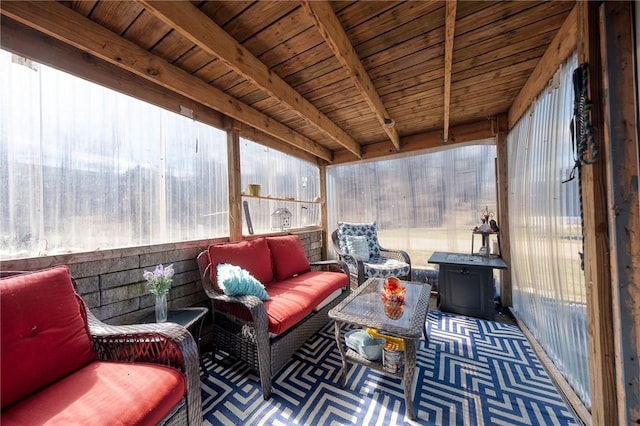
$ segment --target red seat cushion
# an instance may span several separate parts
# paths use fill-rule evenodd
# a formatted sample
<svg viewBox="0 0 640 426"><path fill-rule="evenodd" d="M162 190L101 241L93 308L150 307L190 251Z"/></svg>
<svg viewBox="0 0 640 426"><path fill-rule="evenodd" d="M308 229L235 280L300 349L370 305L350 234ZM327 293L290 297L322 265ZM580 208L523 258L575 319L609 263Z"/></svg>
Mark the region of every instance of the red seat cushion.
<svg viewBox="0 0 640 426"><path fill-rule="evenodd" d="M334 272L312 271L282 281L269 283L269 300L263 302L268 318L268 332L275 334L281 334L299 322L314 310L317 306L334 292L348 285L349 279L346 274ZM238 304L225 304L221 303L215 307L247 321L252 320L248 309Z"/></svg>
<svg viewBox="0 0 640 426"><path fill-rule="evenodd" d="M348 277L342 273L312 271L304 274L281 281L272 282L269 286L270 300L264 302L269 320L269 332L275 334L281 334L299 322L309 314L325 299L337 290L348 285Z"/></svg>
<svg viewBox="0 0 640 426"><path fill-rule="evenodd" d="M68 425L72 424L97 426L104 425L155 425L176 405L185 394L186 388L184 376L178 371L166 366L141 363L137 364L121 362L96 361L1 412L0 422L3 426L18 425Z"/></svg>
<svg viewBox="0 0 640 426"><path fill-rule="evenodd" d="M51 383L81 368L97 358L92 346L84 318L84 312L76 296L68 268L63 266L27 274L17 275L0 280L0 368L1 386L0 393L2 408Z"/></svg>
<svg viewBox="0 0 640 426"><path fill-rule="evenodd" d="M290 235L286 236L268 237L266 239L271 252L276 280L281 281L298 274L302 274L311 270L305 251L299 236L295 235Z"/></svg>
<svg viewBox="0 0 640 426"><path fill-rule="evenodd" d="M273 270L270 250L265 238L262 237L257 239L239 242L213 245L209 246L210 272L211 281L217 291L222 292L217 284L217 264L227 263L238 266L246 270L254 277L263 284L270 283L273 279Z"/></svg>

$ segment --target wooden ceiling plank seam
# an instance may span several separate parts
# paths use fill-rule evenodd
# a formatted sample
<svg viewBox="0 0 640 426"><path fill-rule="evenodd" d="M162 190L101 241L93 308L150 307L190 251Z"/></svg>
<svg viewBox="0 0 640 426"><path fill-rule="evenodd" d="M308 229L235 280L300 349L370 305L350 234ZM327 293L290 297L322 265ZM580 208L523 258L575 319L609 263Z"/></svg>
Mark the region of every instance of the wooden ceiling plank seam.
<svg viewBox="0 0 640 426"><path fill-rule="evenodd" d="M497 21L493 20L481 27L463 36L462 32L458 32L457 44L461 47L466 47L480 43L488 39L501 37L512 32L517 31L523 27L537 23L542 19L559 14L564 15L569 13L568 5L572 4L571 2L557 1L542 3L528 9L522 13L518 13ZM503 4L519 3L529 3L527 2L506 2ZM463 24L458 21L457 26L459 27ZM496 2L495 5L502 4Z"/></svg>
<svg viewBox="0 0 640 426"><path fill-rule="evenodd" d="M398 1L383 1L369 2L371 1L361 2L347 1L344 6L340 6L339 2L332 2L335 14L338 17L339 21L343 23L345 31L348 33L351 29L380 15L387 12L389 10L398 6Z"/></svg>
<svg viewBox="0 0 640 426"><path fill-rule="evenodd" d="M90 16L96 6L98 2L97 0L90 1L84 0L72 0L70 3L70 8L86 17Z"/></svg>
<svg viewBox="0 0 640 426"><path fill-rule="evenodd" d="M451 0L446 2L445 13L445 44L444 67L444 109L443 132L443 142L447 144L449 137L450 102L451 98L451 80L455 30L456 16L457 0Z"/></svg>
<svg viewBox="0 0 640 426"><path fill-rule="evenodd" d="M231 97L149 52L57 2L22 1L14 2L2 1L0 5L0 13L19 22L62 41L133 73L249 125L330 162L332 161L332 152L291 129L281 124L262 113L239 102Z"/></svg>
<svg viewBox="0 0 640 426"><path fill-rule="evenodd" d="M134 42L144 48L150 50L171 31L171 28L148 13L143 8L143 11L122 35L129 40Z"/></svg>
<svg viewBox="0 0 640 426"><path fill-rule="evenodd" d="M467 39L473 35L456 36L456 42L464 43L466 46L456 49L456 62L462 62L471 60L479 53L483 54L500 49L510 48L517 51L519 45L536 44L541 37L546 38L550 41L561 26L566 18L566 14L558 14L548 17L543 24L539 23L528 25L504 35L500 37L494 37L478 42L471 44L467 44Z"/></svg>
<svg viewBox="0 0 640 426"><path fill-rule="evenodd" d="M138 0L143 6L182 34L208 53L217 57L228 66L273 96L280 98L283 104L297 112L304 118L324 132L328 136L342 145L359 158L360 154L360 146L356 141L318 110L252 54L230 35L198 9L189 3L183 2L162 2L146 0Z"/></svg>
<svg viewBox="0 0 640 426"><path fill-rule="evenodd" d="M514 100L508 112L508 129L512 129L544 87L560 65L578 46L577 33L577 6L574 6L561 27L558 31L534 70L529 77Z"/></svg>
<svg viewBox="0 0 640 426"><path fill-rule="evenodd" d="M391 45L400 43L412 39L426 30L430 30L443 25L444 11L441 1L427 1L399 2L396 7L378 15L371 19L347 31L348 37L361 60ZM406 20L399 20L401 17L411 17Z"/></svg>
<svg viewBox="0 0 640 426"><path fill-rule="evenodd" d="M141 6L133 2L121 1L99 1L89 16L90 19L117 34L122 35L130 25L133 20L144 10Z"/></svg>
<svg viewBox="0 0 640 426"><path fill-rule="evenodd" d="M383 129L396 149L400 150L400 138L394 126L395 122L389 115L368 74L357 55L344 29L334 13L330 4L326 1L315 1L303 0L302 4L306 9L313 22L359 91L377 118Z"/></svg>

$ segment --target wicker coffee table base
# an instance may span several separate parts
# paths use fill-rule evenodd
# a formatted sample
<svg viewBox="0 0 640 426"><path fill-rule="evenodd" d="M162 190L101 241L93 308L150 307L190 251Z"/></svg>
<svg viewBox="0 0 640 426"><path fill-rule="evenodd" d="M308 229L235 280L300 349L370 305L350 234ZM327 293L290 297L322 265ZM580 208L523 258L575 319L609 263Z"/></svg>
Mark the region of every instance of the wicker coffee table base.
<svg viewBox="0 0 640 426"><path fill-rule="evenodd" d="M416 363L417 339L410 339L404 338L404 344L403 373L391 373L383 369L381 362L377 361L371 361L361 356L356 352L350 349L344 350L343 341L341 330L341 322L335 320L335 336L338 348L341 356L342 366L339 382L339 387L344 388L346 384L347 368L347 361L363 365L392 376L400 378L403 380L406 411L407 418L412 420L415 419L415 412L413 406L413 397L412 386Z"/></svg>

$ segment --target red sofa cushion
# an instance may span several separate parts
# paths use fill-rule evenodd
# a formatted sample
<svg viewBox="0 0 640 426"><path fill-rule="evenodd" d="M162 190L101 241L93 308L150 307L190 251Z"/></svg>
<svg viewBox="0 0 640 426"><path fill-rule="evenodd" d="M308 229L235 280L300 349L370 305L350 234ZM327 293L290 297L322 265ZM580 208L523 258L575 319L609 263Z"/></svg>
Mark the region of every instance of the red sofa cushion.
<svg viewBox="0 0 640 426"><path fill-rule="evenodd" d="M289 235L287 236L267 237L266 239L272 256L275 275L277 281L281 281L296 275L304 273L311 270L305 251L299 236L295 235Z"/></svg>
<svg viewBox="0 0 640 426"><path fill-rule="evenodd" d="M217 265L223 263L227 263L239 266L247 271L254 277L263 284L270 283L273 279L273 270L270 250L265 238L263 237L257 239L234 243L230 243L211 245L208 249L211 267L210 268L210 275L212 283L217 291L222 292L217 284Z"/></svg>
<svg viewBox="0 0 640 426"><path fill-rule="evenodd" d="M349 280L347 275L342 273L315 271L311 271L283 281L275 281L269 285L270 300L264 302L269 320L269 333L281 334L298 323L309 314L325 299L337 290L348 285Z"/></svg>
<svg viewBox="0 0 640 426"><path fill-rule="evenodd" d="M2 409L7 406L33 392L81 368L97 358L96 354L92 347L84 318L84 313L75 294L68 267L62 266L41 271L14 276L0 280L0 370L1 384L0 393Z"/></svg>
<svg viewBox="0 0 640 426"><path fill-rule="evenodd" d="M95 361L72 374L2 412L0 422L3 426L16 425L69 425L73 424L98 426L103 425L155 425L176 405L185 394L186 386L184 376L178 371L167 366L141 363L136 364L123 362Z"/></svg>

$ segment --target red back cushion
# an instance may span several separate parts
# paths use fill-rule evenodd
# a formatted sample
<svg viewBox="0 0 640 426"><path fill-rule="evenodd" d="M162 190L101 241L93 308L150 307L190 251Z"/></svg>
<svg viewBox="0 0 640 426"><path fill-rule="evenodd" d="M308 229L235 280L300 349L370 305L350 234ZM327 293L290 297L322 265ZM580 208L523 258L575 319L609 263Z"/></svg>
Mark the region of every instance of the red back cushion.
<svg viewBox="0 0 640 426"><path fill-rule="evenodd" d="M311 270L310 265L300 238L296 235L287 235L289 236L267 237L266 239L271 251L276 278L279 282L295 275L307 272Z"/></svg>
<svg viewBox="0 0 640 426"><path fill-rule="evenodd" d="M239 242L214 245L209 246L210 270L210 277L216 291L220 291L217 282L217 265L223 263L227 263L238 266L246 270L254 277L264 285L273 281L273 270L271 260L271 254L269 248L265 239L262 237L257 239Z"/></svg>
<svg viewBox="0 0 640 426"><path fill-rule="evenodd" d="M68 268L63 266L32 273L14 276L0 280L0 327L1 331L0 350L1 385L0 394L2 408L51 383L81 368L97 358L97 354L93 350L81 307L75 293Z"/></svg>

